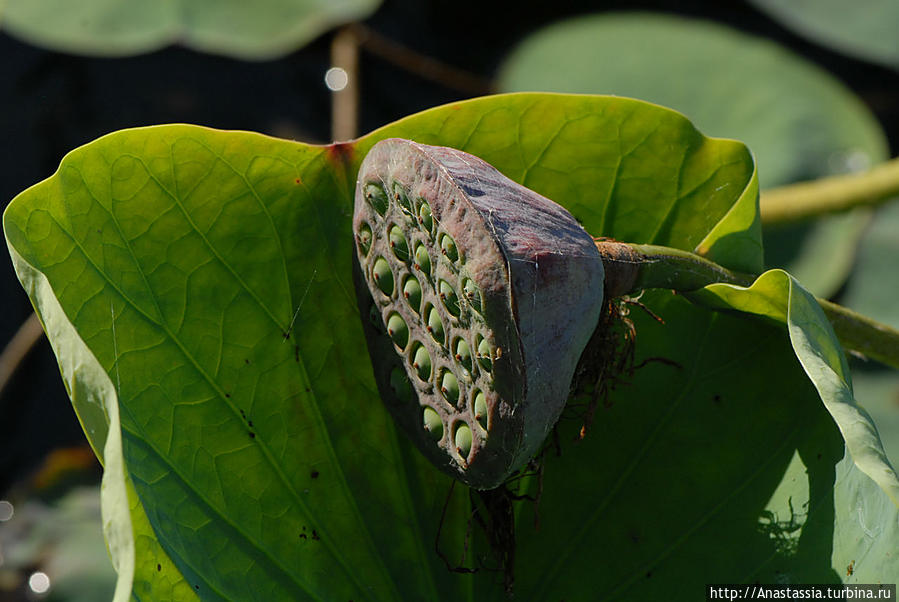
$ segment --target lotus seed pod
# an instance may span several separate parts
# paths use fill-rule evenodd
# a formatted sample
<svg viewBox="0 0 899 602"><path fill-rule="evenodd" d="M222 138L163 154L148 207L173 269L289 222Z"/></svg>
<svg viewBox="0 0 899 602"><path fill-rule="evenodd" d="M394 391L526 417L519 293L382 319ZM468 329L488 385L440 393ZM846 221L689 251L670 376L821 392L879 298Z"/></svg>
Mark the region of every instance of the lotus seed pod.
<svg viewBox="0 0 899 602"><path fill-rule="evenodd" d="M400 227L393 225L388 234L389 244L394 254L400 261L405 262L409 260L409 252L407 240Z"/></svg>
<svg viewBox="0 0 899 602"><path fill-rule="evenodd" d="M565 405L576 364L597 323L602 303L604 269L592 238L563 207L510 180L481 159L454 149L428 146L400 139L387 139L371 147L358 172L353 228L359 238L366 223L371 231L370 249L356 243L356 290L362 316L374 307L392 335L377 331L385 325L362 320L380 398L401 429L438 468L472 486L483 489L495 487L524 466L539 449ZM395 340L398 331L388 323L395 313L408 329L405 349ZM413 393L413 403L403 399L395 369L404 370ZM396 251L403 239L412 255L410 267Z"/></svg>
<svg viewBox="0 0 899 602"><path fill-rule="evenodd" d="M387 333L397 346L401 350L405 349L409 336L409 332L406 323L398 313L392 313L388 319L387 324Z"/></svg>
<svg viewBox="0 0 899 602"><path fill-rule="evenodd" d="M412 309L416 314L420 313L420 310L422 298L422 290L419 281L413 276L408 276L403 287L403 295Z"/></svg>

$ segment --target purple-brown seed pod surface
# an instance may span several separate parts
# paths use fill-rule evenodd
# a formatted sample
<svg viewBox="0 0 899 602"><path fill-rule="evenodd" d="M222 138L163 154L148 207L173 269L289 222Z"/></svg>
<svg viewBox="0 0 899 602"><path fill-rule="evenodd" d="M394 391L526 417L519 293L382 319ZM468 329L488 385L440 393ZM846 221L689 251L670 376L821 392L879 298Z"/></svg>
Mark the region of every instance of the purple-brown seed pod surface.
<svg viewBox="0 0 899 602"><path fill-rule="evenodd" d="M436 466L474 488L486 489L498 486L537 452L565 405L575 367L597 323L603 298L603 265L592 238L563 207L512 181L481 159L453 148L429 146L402 139L388 139L375 144L363 161L357 178L353 224L357 260L356 290L375 377L383 402L403 431Z"/></svg>

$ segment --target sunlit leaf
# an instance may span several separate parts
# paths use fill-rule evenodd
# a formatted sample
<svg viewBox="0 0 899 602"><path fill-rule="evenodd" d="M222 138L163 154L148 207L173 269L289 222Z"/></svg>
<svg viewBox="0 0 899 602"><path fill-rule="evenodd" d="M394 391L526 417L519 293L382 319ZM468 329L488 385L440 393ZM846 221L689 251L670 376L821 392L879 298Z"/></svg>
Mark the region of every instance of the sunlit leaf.
<svg viewBox="0 0 899 602"><path fill-rule="evenodd" d="M885 137L870 111L839 81L775 43L706 21L647 13L623 13L580 17L551 25L526 38L506 59L500 70L500 87L507 91L532 90L587 93L613 93L655 102L681 111L707 134L739 139L748 145L758 162L762 188L865 168L887 157ZM785 267L818 295L831 296L845 280L851 266L845 258L851 258L866 220L867 209L847 216L830 217L814 228L805 225L765 230L767 265Z"/></svg>

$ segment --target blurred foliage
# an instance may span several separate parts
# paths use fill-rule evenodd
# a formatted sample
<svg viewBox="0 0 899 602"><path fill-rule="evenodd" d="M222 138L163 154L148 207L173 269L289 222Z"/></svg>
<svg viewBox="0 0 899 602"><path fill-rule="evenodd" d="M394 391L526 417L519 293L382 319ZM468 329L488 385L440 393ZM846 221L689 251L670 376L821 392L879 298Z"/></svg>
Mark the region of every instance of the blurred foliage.
<svg viewBox="0 0 899 602"><path fill-rule="evenodd" d="M7 0L0 4L0 25L9 33L33 44L68 53L115 57L149 52L169 44L180 43L199 51L252 60L271 59L294 51L335 26L367 17L379 6L381 0L258 0L251 2L240 0L184 0L166 1L122 0Z"/></svg>

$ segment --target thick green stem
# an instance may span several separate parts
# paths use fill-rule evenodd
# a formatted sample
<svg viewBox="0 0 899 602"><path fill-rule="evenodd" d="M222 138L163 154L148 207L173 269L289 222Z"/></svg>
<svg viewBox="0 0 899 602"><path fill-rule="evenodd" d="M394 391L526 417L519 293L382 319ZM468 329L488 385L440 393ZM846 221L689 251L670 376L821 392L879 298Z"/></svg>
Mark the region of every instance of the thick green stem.
<svg viewBox="0 0 899 602"><path fill-rule="evenodd" d="M762 192L760 200L761 219L763 224L773 224L797 221L828 213L844 211L860 206L873 205L899 196L899 158L895 158L865 172L831 177L781 187Z"/></svg>
<svg viewBox="0 0 899 602"><path fill-rule="evenodd" d="M597 238L596 245L600 252L606 272L606 291L609 296L627 295L648 288L661 288L684 292L694 291L710 284L720 283L747 286L753 283L755 276L729 270L709 260L689 252L661 246L624 243ZM838 338L846 349L899 369L899 331L870 319L851 310L823 299L817 300L830 321Z"/></svg>

